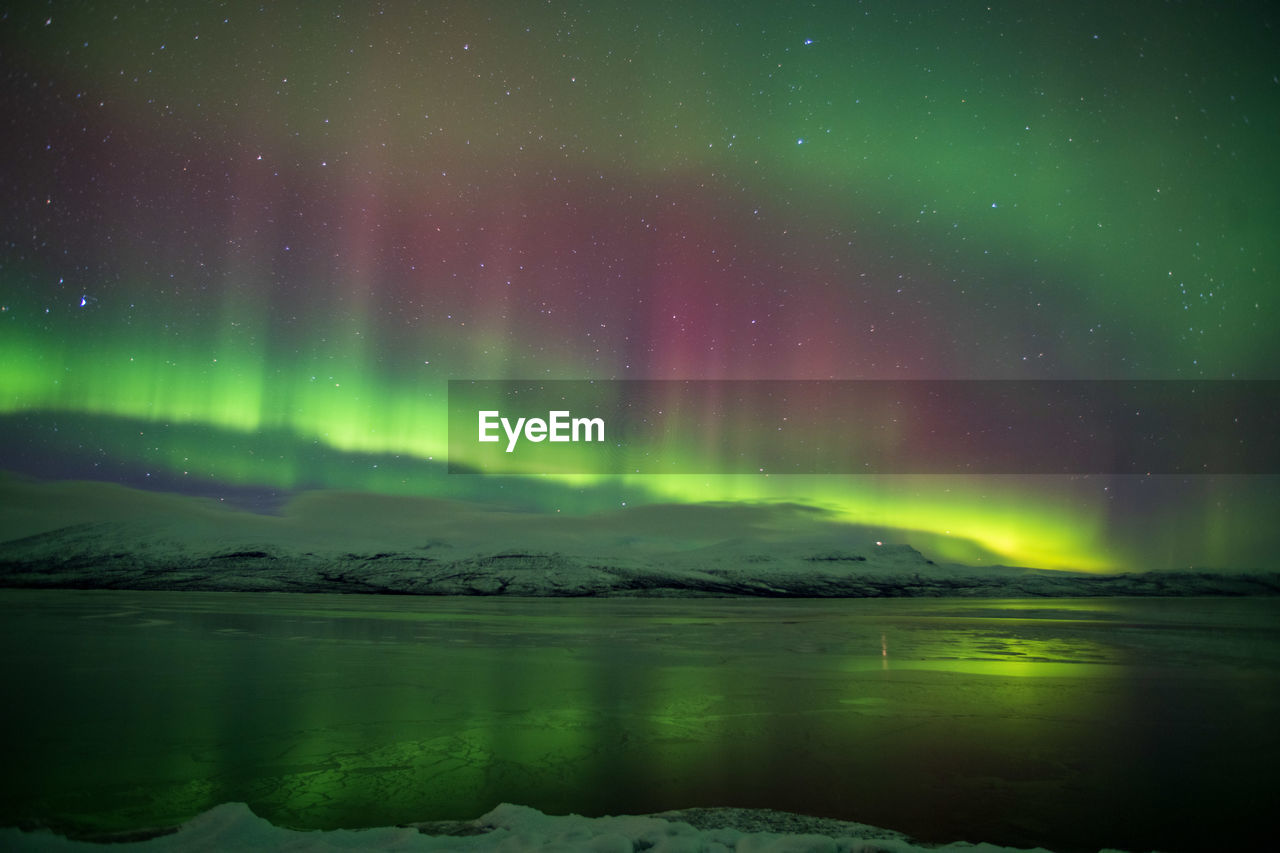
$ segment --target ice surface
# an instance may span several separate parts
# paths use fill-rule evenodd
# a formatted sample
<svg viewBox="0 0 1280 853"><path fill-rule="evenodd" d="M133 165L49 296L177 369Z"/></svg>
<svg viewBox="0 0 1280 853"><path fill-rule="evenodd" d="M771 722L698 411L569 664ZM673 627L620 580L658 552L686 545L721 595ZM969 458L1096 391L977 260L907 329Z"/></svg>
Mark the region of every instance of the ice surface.
<svg viewBox="0 0 1280 853"><path fill-rule="evenodd" d="M0 592L0 677L17 700L0 707L7 772L0 794L0 824L104 832L177 824L222 802L245 802L275 825L304 829L381 826L482 814L501 802L525 803L552 814L651 814L682 806L734 805L840 817L904 831L935 844L968 837L1014 847L1211 850L1229 827L1233 849L1267 849L1269 768L1276 766L1274 720L1280 717L1280 601L1275 599L841 600L698 600L449 598L27 590ZM830 826L749 823L734 817L735 829L841 836Z"/></svg>
<svg viewBox="0 0 1280 853"><path fill-rule="evenodd" d="M451 835L429 834L432 827L390 827L359 830L295 831L276 826L257 816L243 803L222 804L182 825L176 832L142 841L104 845L72 840L46 832L25 832L15 829L0 830L0 846L14 851L99 851L103 850L176 851L325 851L348 850L391 851L511 851L557 851L563 853L630 853L643 850L652 853L909 853L960 853L997 853L1016 849L988 844L959 842L940 846L922 847L896 833L855 823L842 823L840 832L830 835L790 832L746 831L728 826L696 828L688 822L656 816L612 816L596 818L547 815L531 808L503 803L476 821L454 823ZM758 824L750 812L735 811L741 823ZM807 819L790 815L781 817L790 824ZM760 813L777 820L777 813Z"/></svg>

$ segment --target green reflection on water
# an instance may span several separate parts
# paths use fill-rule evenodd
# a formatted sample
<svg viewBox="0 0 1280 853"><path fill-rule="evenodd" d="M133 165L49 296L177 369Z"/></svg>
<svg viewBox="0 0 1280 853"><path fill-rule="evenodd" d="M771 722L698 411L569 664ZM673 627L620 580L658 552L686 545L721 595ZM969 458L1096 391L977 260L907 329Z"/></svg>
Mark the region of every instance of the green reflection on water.
<svg viewBox="0 0 1280 853"><path fill-rule="evenodd" d="M553 812L632 813L701 805L769 807L862 820L940 839L971 837L1026 843L1083 832L1069 813L1109 814L1122 808L1116 790L1162 789L1161 751L1181 749L1202 730L1208 677L1235 691L1228 738L1265 742L1277 668L1274 603L1185 602L1178 606L1120 600L1078 602L477 600L317 596L15 591L0 593L3 677L22 698L3 709L4 749L13 759L0 791L0 823L31 819L104 831L178 822L223 801L243 801L275 823L305 829L477 816L505 800ZM1227 758L1205 754L1187 798L1213 790L1241 793L1261 784ZM1134 731L1165 711L1169 695L1193 709L1156 732L1135 756Z"/></svg>

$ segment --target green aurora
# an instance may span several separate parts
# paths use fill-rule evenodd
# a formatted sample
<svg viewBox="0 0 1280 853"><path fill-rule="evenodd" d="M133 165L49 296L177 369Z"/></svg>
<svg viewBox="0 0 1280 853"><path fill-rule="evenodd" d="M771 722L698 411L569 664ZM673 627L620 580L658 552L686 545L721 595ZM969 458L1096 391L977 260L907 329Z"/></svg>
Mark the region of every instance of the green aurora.
<svg viewBox="0 0 1280 853"><path fill-rule="evenodd" d="M533 513L597 514L649 503L805 503L942 559L1098 570L1199 566L1256 568L1273 558L1280 498L1273 477L472 476L445 474L447 379L692 379L1276 378L1280 101L1274 9L1260 6L849 4L451 5L424 10L331 3L270 7L236 5L12 11L0 23L6 119L0 174L8 200L0 230L0 468L49 479L108 479L167 492L219 496L333 489L493 502Z"/></svg>

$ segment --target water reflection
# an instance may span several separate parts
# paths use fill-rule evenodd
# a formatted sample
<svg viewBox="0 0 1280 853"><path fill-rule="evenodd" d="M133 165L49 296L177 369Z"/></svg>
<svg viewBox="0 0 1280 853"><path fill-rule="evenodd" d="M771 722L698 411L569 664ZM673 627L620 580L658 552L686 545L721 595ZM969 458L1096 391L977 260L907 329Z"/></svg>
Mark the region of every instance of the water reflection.
<svg viewBox="0 0 1280 853"><path fill-rule="evenodd" d="M11 768L0 790L0 817L124 828L180 821L219 802L238 800L277 823L304 828L371 825L477 815L506 800L553 812L632 813L698 805L767 807L847 818L898 828L932 840L982 839L1026 846L1196 849L1195 834L1169 832L1193 798L1239 828L1260 822L1263 770L1280 752L1269 722L1280 709L1275 601L560 601L82 592L0 592L1 675L23 698L0 711Z"/></svg>

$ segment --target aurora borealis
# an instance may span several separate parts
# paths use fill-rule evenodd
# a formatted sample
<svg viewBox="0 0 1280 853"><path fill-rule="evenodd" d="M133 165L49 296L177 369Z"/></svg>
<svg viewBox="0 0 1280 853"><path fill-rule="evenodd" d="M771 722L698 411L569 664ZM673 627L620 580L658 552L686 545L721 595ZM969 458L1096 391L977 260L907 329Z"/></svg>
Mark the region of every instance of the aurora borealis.
<svg viewBox="0 0 1280 853"><path fill-rule="evenodd" d="M1276 552L1277 481L1267 477L570 476L473 478L444 473L446 382L455 379L1277 379L1280 66L1275 9L1265 4L550 3L25 5L1 17L4 212L0 227L0 468L52 479L107 479L170 492L233 497L324 488L499 502L530 512L599 512L647 503L783 501L817 506L944 558L1090 569L1259 566Z"/></svg>

